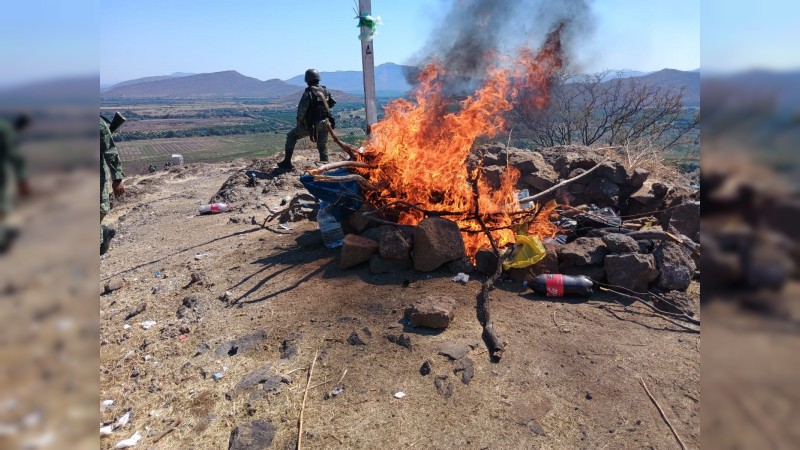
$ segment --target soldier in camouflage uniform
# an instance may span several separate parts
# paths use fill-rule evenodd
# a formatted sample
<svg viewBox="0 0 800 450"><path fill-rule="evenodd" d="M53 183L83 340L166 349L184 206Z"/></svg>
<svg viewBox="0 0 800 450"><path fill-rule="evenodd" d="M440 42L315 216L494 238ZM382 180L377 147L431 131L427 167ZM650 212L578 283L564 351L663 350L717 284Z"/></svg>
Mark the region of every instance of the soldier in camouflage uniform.
<svg viewBox="0 0 800 450"><path fill-rule="evenodd" d="M108 178L110 174L112 182L112 188L113 192L116 197L123 195L125 189L122 180L124 176L119 155L112 136L112 132L107 120L101 116L100 121L100 155L101 159L100 172L100 220L101 222L111 209L110 202L110 196L108 188ZM100 255L105 254L108 250L110 243L116 232L115 228L107 227L101 224L100 235Z"/></svg>
<svg viewBox="0 0 800 450"><path fill-rule="evenodd" d="M278 165L281 169L290 170L294 169L291 160L297 140L309 136L312 142L316 142L320 160L324 162L328 160L327 144L328 134L327 124L330 123L331 127L335 129L335 120L330 110L337 103L325 86L320 86L320 76L318 70L310 69L305 72L304 79L308 86L305 90L298 105L297 114L297 126L287 134L285 146L285 158Z"/></svg>
<svg viewBox="0 0 800 450"><path fill-rule="evenodd" d="M19 151L16 140L16 134L27 126L30 120L27 115L22 114L12 124L0 118L0 253L3 253L9 249L12 240L17 231L8 229L5 224L5 218L12 208L12 200L9 175L12 174L16 180L18 194L22 197L30 196L31 190L28 182L27 165L25 160Z"/></svg>

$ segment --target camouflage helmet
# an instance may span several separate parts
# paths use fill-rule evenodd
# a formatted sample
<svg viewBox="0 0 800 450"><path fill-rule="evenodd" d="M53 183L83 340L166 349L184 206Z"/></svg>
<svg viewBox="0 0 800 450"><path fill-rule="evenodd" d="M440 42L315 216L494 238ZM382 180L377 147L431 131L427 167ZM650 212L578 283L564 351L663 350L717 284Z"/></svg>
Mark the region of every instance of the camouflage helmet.
<svg viewBox="0 0 800 450"><path fill-rule="evenodd" d="M308 69L305 73L304 80L307 84L311 85L317 83L321 80L319 72L315 69Z"/></svg>

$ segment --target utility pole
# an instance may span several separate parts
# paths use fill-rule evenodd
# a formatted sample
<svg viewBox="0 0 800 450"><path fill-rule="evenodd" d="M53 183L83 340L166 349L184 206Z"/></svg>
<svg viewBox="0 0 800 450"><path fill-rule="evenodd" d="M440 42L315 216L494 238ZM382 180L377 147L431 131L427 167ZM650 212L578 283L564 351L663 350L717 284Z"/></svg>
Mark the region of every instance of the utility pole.
<svg viewBox="0 0 800 450"><path fill-rule="evenodd" d="M365 99L365 110L367 126L366 128L368 136L371 132L371 126L377 122L377 109L375 89L374 62L374 49L373 40L361 40L362 69ZM367 14L371 14L371 0L359 0L359 15ZM367 27L363 26L361 28L362 35L367 32Z"/></svg>

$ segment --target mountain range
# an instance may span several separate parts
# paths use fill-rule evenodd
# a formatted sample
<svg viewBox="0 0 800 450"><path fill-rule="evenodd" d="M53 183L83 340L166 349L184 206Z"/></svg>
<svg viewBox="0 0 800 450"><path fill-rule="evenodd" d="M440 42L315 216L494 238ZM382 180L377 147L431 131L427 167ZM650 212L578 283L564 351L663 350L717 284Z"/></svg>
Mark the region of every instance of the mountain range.
<svg viewBox="0 0 800 450"><path fill-rule="evenodd" d="M199 74L176 73L171 75L148 77L121 82L101 90L101 96L107 98L147 98L242 97L278 99L299 97L301 91L305 86L302 75L298 75L287 80L273 79L262 81L232 70L220 72ZM620 76L624 78L639 78L644 81L664 86L685 86L684 103L688 106L700 105L700 71L683 71L672 69L665 69L649 73L631 70L614 71L611 76ZM401 96L413 87L406 81L406 74L415 71L414 67L385 62L375 68L376 92L378 96ZM335 71L333 72L321 72L322 84L335 91L344 100L358 96L363 96L363 80L361 71Z"/></svg>

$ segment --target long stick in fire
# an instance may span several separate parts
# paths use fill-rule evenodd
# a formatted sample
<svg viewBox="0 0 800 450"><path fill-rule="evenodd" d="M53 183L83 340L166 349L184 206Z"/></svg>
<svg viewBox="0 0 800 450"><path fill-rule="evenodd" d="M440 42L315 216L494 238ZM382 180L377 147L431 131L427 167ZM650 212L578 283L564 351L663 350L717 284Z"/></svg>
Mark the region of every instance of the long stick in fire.
<svg viewBox="0 0 800 450"><path fill-rule="evenodd" d="M329 123L326 124L330 135L334 141L336 143L347 153L348 153L352 160L356 158L357 149L347 144L340 140Z"/></svg>
<svg viewBox="0 0 800 450"><path fill-rule="evenodd" d="M584 177L604 164L609 160L604 160L599 163L586 171L570 179L565 180L541 192L536 194L519 200L519 203L523 203L535 200L544 196L562 187L579 179Z"/></svg>

